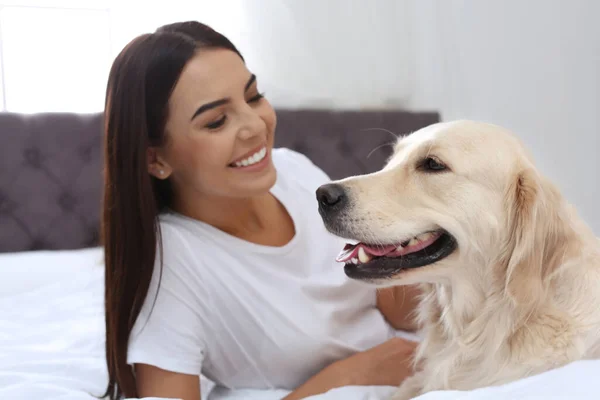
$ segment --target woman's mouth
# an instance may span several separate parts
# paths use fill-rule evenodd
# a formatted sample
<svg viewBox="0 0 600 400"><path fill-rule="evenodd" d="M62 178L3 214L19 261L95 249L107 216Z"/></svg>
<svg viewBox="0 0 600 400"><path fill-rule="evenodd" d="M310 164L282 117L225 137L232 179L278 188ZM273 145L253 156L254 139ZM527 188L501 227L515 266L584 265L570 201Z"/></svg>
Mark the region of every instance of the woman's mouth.
<svg viewBox="0 0 600 400"><path fill-rule="evenodd" d="M262 147L250 155L246 157L233 162L229 164L229 167L242 169L259 165L266 161L268 153L266 146Z"/></svg>

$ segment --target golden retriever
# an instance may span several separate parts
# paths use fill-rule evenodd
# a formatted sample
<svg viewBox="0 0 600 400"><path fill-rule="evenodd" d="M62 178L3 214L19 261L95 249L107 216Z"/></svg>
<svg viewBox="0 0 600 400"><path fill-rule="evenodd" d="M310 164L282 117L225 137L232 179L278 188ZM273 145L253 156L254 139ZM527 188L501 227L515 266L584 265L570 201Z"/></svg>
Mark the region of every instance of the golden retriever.
<svg viewBox="0 0 600 400"><path fill-rule="evenodd" d="M402 384L392 399L405 400L433 390L466 390L502 384L567 364L575 360L600 357L600 241L565 200L555 186L539 173L524 146L512 133L498 126L475 121L456 121L432 125L398 140L393 154L382 171L336 181L320 187L317 192L319 211L328 231L356 242L345 246L337 261L345 263L345 273L351 278L381 287L420 284L423 294L417 313L423 339L415 357L416 373Z"/></svg>

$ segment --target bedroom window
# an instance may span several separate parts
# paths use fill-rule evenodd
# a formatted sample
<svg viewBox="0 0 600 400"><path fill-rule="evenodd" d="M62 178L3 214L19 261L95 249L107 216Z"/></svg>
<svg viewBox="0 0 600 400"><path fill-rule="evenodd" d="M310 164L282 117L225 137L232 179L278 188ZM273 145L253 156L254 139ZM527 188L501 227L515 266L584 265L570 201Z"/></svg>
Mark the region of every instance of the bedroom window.
<svg viewBox="0 0 600 400"><path fill-rule="evenodd" d="M72 112L79 113L98 112L103 110L106 84L111 63L120 50L132 39L139 34L152 31L162 24L183 20L198 18L223 30L229 34L238 32L240 23L237 14L229 11L231 5L195 0L170 0L166 8L164 2L145 2L134 0L0 0L0 111L25 113L46 112Z"/></svg>
<svg viewBox="0 0 600 400"><path fill-rule="evenodd" d="M111 58L110 14L108 8L85 1L76 2L80 7L71 7L64 1L61 7L42 6L53 2L17 2L0 4L0 63L2 83L1 110L27 113L43 111L51 112L55 111L90 112L102 110L107 72L110 66Z"/></svg>

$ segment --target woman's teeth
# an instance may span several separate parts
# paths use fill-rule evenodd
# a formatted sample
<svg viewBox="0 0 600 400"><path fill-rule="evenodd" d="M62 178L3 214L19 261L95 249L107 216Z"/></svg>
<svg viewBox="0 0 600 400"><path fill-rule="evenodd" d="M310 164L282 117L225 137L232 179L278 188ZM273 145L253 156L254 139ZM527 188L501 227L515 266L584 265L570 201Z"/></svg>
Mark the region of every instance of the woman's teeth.
<svg viewBox="0 0 600 400"><path fill-rule="evenodd" d="M257 163L261 161L265 158L267 151L266 147L263 147L263 148L252 155L242 160L235 162L234 165L236 167L244 167L252 165Z"/></svg>

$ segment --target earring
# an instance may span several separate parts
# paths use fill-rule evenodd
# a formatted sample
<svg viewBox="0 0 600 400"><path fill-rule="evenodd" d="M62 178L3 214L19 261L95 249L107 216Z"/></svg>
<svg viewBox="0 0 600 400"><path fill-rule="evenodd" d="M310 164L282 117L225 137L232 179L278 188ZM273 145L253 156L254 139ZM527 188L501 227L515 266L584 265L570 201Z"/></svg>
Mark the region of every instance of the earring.
<svg viewBox="0 0 600 400"><path fill-rule="evenodd" d="M161 176L164 175L164 170L160 170L159 173Z"/></svg>

